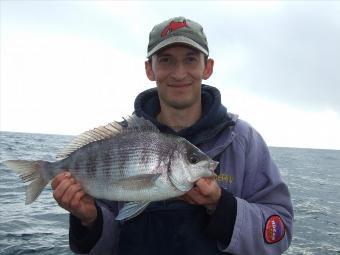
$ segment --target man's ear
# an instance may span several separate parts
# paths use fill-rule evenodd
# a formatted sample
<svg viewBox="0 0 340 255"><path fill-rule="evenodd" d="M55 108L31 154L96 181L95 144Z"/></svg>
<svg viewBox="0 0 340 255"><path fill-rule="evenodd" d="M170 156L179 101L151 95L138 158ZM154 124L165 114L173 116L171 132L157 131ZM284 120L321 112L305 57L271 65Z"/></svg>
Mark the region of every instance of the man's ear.
<svg viewBox="0 0 340 255"><path fill-rule="evenodd" d="M152 62L148 60L146 61L145 62L145 69L146 75L150 81L155 81L155 77L154 73L152 69Z"/></svg>
<svg viewBox="0 0 340 255"><path fill-rule="evenodd" d="M203 77L201 77L205 80L207 80L212 74L213 73L214 61L213 59L208 59L206 64L205 67L203 74Z"/></svg>

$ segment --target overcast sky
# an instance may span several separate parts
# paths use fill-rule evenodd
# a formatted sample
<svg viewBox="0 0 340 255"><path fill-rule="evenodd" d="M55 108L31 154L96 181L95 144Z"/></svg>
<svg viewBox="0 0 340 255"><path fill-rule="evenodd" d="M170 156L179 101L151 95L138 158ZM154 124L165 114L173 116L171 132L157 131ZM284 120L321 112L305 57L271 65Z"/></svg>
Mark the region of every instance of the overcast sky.
<svg viewBox="0 0 340 255"><path fill-rule="evenodd" d="M138 92L156 86L145 78L144 67L148 35L154 24L174 16L184 16L202 24L208 38L211 56L215 61L214 75L205 82L220 89L224 105L256 128L270 146L279 146L340 149L340 1L202 1L140 2L96 1L26 1L0 1L1 7L1 77L0 130L42 133L76 134L130 114L133 110L133 102Z"/></svg>

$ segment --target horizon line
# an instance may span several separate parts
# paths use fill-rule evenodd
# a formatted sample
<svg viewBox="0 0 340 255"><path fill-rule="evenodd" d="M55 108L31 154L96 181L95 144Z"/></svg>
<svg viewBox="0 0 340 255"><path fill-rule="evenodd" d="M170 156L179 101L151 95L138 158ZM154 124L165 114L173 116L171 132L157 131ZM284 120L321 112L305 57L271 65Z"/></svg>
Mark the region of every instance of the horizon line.
<svg viewBox="0 0 340 255"><path fill-rule="evenodd" d="M283 145L272 145L266 144L271 148L278 148L297 149L301 149L320 150L329 150L340 151L340 148L324 148L306 147L302 147L304 146L298 147ZM15 131L1 130L0 128L0 133L2 132L6 133L10 133L29 134L45 135L64 136L71 136L76 137L82 133L76 134L67 134L49 133L31 132Z"/></svg>

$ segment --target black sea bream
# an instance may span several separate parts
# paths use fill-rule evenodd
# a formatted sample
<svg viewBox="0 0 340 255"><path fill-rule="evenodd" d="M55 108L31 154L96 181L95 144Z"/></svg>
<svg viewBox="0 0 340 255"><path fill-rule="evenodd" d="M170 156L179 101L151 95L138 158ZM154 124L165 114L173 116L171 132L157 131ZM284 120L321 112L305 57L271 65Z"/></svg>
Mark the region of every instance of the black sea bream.
<svg viewBox="0 0 340 255"><path fill-rule="evenodd" d="M152 201L163 200L179 196L190 190L199 178L213 176L213 171L218 164L184 138L162 133L149 121L139 117L133 116L128 118L121 124L114 122L86 132L75 139L71 145L67 147L60 160L55 162L12 160L2 162L19 174L23 182L32 182L27 186L26 195L26 204L32 203L39 195L48 182L64 169L68 170L81 185L86 193L96 198L117 201L134 201L124 207L116 219L121 220L133 217L142 211Z"/></svg>

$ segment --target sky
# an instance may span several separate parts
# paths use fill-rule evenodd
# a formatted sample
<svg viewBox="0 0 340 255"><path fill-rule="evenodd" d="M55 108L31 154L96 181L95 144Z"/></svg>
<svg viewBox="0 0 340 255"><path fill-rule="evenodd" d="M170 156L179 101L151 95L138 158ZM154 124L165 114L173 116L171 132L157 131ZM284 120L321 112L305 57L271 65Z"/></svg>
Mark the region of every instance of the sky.
<svg viewBox="0 0 340 255"><path fill-rule="evenodd" d="M131 114L135 97L144 90L155 86L145 75L144 64L149 33L154 25L175 16L184 16L202 24L208 39L210 55L215 61L214 74L204 83L218 87L222 96L222 102L229 111L237 114L260 132L269 146L330 149L340 149L340 1L146 1L32 1L0 0L0 131L9 131L76 135L85 131Z"/></svg>

